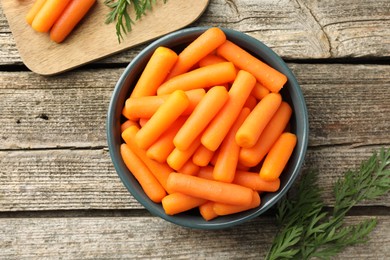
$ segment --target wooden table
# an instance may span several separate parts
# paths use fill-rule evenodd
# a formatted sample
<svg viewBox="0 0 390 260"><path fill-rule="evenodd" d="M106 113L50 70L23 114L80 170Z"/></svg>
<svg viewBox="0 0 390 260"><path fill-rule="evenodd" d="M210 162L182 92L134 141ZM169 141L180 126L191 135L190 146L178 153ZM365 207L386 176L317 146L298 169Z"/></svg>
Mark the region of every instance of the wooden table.
<svg viewBox="0 0 390 260"><path fill-rule="evenodd" d="M272 211L247 223L227 230L211 231L191 230L171 224L151 215L130 195L117 176L110 159L106 143L105 122L108 103L115 84L127 64L144 46L139 47L57 76L43 77L29 71L22 63L4 15L0 9L0 259L88 258L227 259L262 259L270 246L276 230L275 219ZM310 126L310 141L304 169L315 168L319 170L324 199L330 208L333 204L332 185L346 170L355 168L374 151L390 145L390 0L279 0L248 0L236 1L211 0L206 11L194 25L219 26L239 30L263 41L286 60L301 84L308 106ZM371 234L369 243L349 248L339 255L336 259L390 259L390 193L373 202L366 202L353 209L347 220L352 223L370 217L378 218L378 225Z"/></svg>

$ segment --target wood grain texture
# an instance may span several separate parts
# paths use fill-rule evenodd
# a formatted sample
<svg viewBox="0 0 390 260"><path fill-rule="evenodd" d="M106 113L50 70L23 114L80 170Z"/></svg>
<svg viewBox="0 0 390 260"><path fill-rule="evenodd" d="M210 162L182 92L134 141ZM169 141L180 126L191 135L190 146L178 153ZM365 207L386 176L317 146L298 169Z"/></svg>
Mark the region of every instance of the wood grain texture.
<svg viewBox="0 0 390 260"><path fill-rule="evenodd" d="M108 209L139 209L143 208L129 193L121 182L116 173L106 149L95 149L93 150L42 150L20 151L6 151L0 152L0 212L13 211L71 210ZM361 161L368 158L373 152L381 147L350 148L346 147L331 147L318 149L309 149L306 158L303 172L308 169L317 169L319 173L319 181L326 204L332 206L334 201L332 190L335 181L349 169L357 169ZM390 194L374 201L364 202L359 205L384 206L390 207Z"/></svg>
<svg viewBox="0 0 390 260"><path fill-rule="evenodd" d="M220 26L242 31L264 42L284 58L291 59L362 57L374 58L379 57L388 57L390 53L390 21L389 16L390 4L388 0L350 0L346 1L290 0L273 1L269 0L243 0L237 1L211 0L207 9L197 22L191 25L212 26ZM0 59L0 64L22 64L3 12L0 8ZM138 49L132 49L109 57L95 62L99 63L128 63L130 58L134 56Z"/></svg>
<svg viewBox="0 0 390 260"><path fill-rule="evenodd" d="M185 229L152 217L115 217L111 218L8 218L0 219L0 233L4 239L0 240L0 258L7 259L56 259L60 257L64 259L193 259L263 259L271 244L277 228L272 217L260 217L247 223L231 229L208 232L200 230ZM390 247L382 246L390 242L388 234L390 230L390 216L377 217L379 224L370 235L370 240L365 244L350 247L336 257L338 259L387 259L390 255ZM355 224L371 216L347 217L347 224Z"/></svg>
<svg viewBox="0 0 390 260"><path fill-rule="evenodd" d="M130 16L135 22L131 30L119 43L115 31L115 24L106 25L105 21L110 9L105 5L103 0L97 1L85 17L66 39L60 44L51 41L48 33L40 33L33 30L25 21L25 16L32 5L34 1L24 1L2 0L2 4L3 12L6 16L22 60L29 69L39 74L46 75L51 75L66 71L101 58L117 53L184 27L195 21L203 12L208 4L208 0L198 0L196 5L184 0L172 0L165 3L158 1L153 5L153 10L147 10L142 18L136 21L136 15L133 8L129 9Z"/></svg>
<svg viewBox="0 0 390 260"><path fill-rule="evenodd" d="M16 149L74 147L98 147L106 145L105 123L108 105L112 91L123 69L113 69L83 70L69 72L56 77L43 77L33 73L19 72L0 72L0 89L2 113L0 115L0 149ZM354 146L382 144L390 144L389 136L390 120L390 94L388 90L390 85L390 67L385 65L310 64L290 64L291 68L296 75L302 87L309 113L310 131L310 146L344 144Z"/></svg>

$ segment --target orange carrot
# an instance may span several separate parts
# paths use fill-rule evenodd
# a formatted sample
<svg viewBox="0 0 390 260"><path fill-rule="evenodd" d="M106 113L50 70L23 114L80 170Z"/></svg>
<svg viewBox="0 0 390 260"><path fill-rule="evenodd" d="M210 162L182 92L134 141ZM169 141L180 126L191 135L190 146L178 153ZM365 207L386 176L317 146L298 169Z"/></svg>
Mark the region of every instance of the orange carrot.
<svg viewBox="0 0 390 260"><path fill-rule="evenodd" d="M223 106L226 102L229 96L226 88L220 86L216 86L211 88L202 99L188 118L184 124L177 133L173 141L176 147L180 150L187 150L194 140L201 134L208 124Z"/></svg>
<svg viewBox="0 0 390 260"><path fill-rule="evenodd" d="M30 26L32 23L32 22L36 15L42 7L46 1L47 0L36 0L33 5L29 11L26 16L26 21Z"/></svg>
<svg viewBox="0 0 390 260"><path fill-rule="evenodd" d="M245 71L241 70L234 81L232 86L229 91L229 98L223 107L219 112L213 119L207 127L202 135L201 141L204 146L211 151L215 151L220 145L242 109L255 84L256 80L251 74Z"/></svg>
<svg viewBox="0 0 390 260"><path fill-rule="evenodd" d="M199 171L200 167L198 165L194 164L192 160L187 160L183 166L177 171L184 174L192 175L196 175Z"/></svg>
<svg viewBox="0 0 390 260"><path fill-rule="evenodd" d="M60 16L70 1L71 0L47 0L42 6L35 16L33 20L31 25L33 29L39 32L48 32L55 22Z"/></svg>
<svg viewBox="0 0 390 260"><path fill-rule="evenodd" d="M214 212L213 205L214 207L214 202L210 201L207 202L199 206L199 211L202 217L207 221L211 220L219 216Z"/></svg>
<svg viewBox="0 0 390 260"><path fill-rule="evenodd" d="M270 181L266 181L260 178L259 173L255 172L245 171L241 170L237 170L234 175L234 179L233 179L232 183L240 185L251 189L257 191L274 192L278 190L280 186L280 178ZM214 167L210 166L201 167L198 172L196 176L207 179L212 180L214 179L213 176Z"/></svg>
<svg viewBox="0 0 390 260"><path fill-rule="evenodd" d="M169 194L170 192L167 187L167 180L169 175L173 170L165 163L160 163L156 161L149 158L146 154L145 150L139 148L135 141L135 136L139 129L135 126L131 126L125 130L122 134L122 138L126 143L132 150L143 162L149 169L163 187Z"/></svg>
<svg viewBox="0 0 390 260"><path fill-rule="evenodd" d="M181 90L177 90L171 94L169 98L161 105L155 113L145 125L137 132L136 139L137 144L143 149L147 149L151 145L160 137L162 133L166 131L172 124L183 112L189 104L189 100L185 93Z"/></svg>
<svg viewBox="0 0 390 260"><path fill-rule="evenodd" d="M60 16L55 22L52 27L50 31L50 39L58 43L62 42L72 31L75 27L82 19L87 13L97 0L71 0L64 10Z"/></svg>
<svg viewBox="0 0 390 260"><path fill-rule="evenodd" d="M164 210L167 215L174 215L191 209L199 206L207 202L205 199L198 198L183 194L184 193L173 193L166 196L162 199L162 206Z"/></svg>
<svg viewBox="0 0 390 260"><path fill-rule="evenodd" d="M189 44L179 55L177 61L166 79L170 79L176 76L184 73L188 71L199 61L218 47L226 41L226 36L222 30L215 27L213 27L208 29L204 32L198 37Z"/></svg>
<svg viewBox="0 0 390 260"><path fill-rule="evenodd" d="M157 203L161 202L162 199L166 196L166 192L159 182L158 182L154 176L142 161L130 148L127 144L122 144L120 147L120 152L124 162L128 168L137 180L148 197L153 201Z"/></svg>
<svg viewBox="0 0 390 260"><path fill-rule="evenodd" d="M165 82L159 87L157 91L158 95L168 94L178 89L185 90L195 89L200 88L208 88L214 86L223 84L232 81L236 76L236 71L233 63L229 62L220 63L199 68L179 75Z"/></svg>
<svg viewBox="0 0 390 260"><path fill-rule="evenodd" d="M285 167L293 151L297 141L296 135L291 133L286 132L281 134L281 135L278 139L273 145L266 157L260 170L260 177L265 180L270 181L277 179L280 175Z"/></svg>
<svg viewBox="0 0 390 260"><path fill-rule="evenodd" d="M172 126L161 135L147 150L146 154L147 154L149 158L153 159L161 163L166 162L167 158L171 152L172 152L175 147L173 143L173 140L176 134L179 130L186 120L186 117L179 117L172 125Z"/></svg>
<svg viewBox="0 0 390 260"><path fill-rule="evenodd" d="M292 112L292 110L289 104L283 101L278 109L268 124L264 129L259 138L257 142L253 147L249 148L242 148L240 151L239 162L244 165L251 167L255 166L261 162L272 146L280 135L281 135L290 119Z"/></svg>
<svg viewBox="0 0 390 260"><path fill-rule="evenodd" d="M212 201L235 205L239 205L246 206L251 204L253 195L251 189L241 186L235 184L219 182L217 181L204 179L199 177L172 172L169 177L167 183L170 190L183 193L192 196L205 199Z"/></svg>
<svg viewBox="0 0 390 260"><path fill-rule="evenodd" d="M261 201L259 194L255 191L253 191L252 194L252 200L251 204L246 206L238 205L232 205L220 203L214 203L213 208L214 212L219 216L228 215L244 211L255 208L259 206Z"/></svg>
<svg viewBox="0 0 390 260"><path fill-rule="evenodd" d="M187 150L181 150L177 148L176 148L171 152L167 158L167 162L170 167L176 170L178 170L183 167L184 164L189 160L196 150L200 145L200 137L199 137L195 139Z"/></svg>
<svg viewBox="0 0 390 260"><path fill-rule="evenodd" d="M240 148L236 142L235 139L236 134L241 125L249 114L250 112L249 108L243 108L238 117L231 128L221 144L220 149L214 169L213 174L213 178L216 180L226 182L232 182L235 174L239 156Z"/></svg>
<svg viewBox="0 0 390 260"><path fill-rule="evenodd" d="M214 152L209 150L205 147L202 145L200 145L194 153L192 157L192 160L196 165L201 166L207 166L209 163L214 154Z"/></svg>
<svg viewBox="0 0 390 260"><path fill-rule="evenodd" d="M202 67L223 62L226 62L227 60L221 57L214 54L209 54L199 61L199 66Z"/></svg>
<svg viewBox="0 0 390 260"><path fill-rule="evenodd" d="M154 52L147 64L139 79L136 84L131 94L131 97L151 96L157 94L157 89L165 79L171 69L174 65L177 60L177 54L173 51L168 48L164 47L158 47Z"/></svg>
<svg viewBox="0 0 390 260"><path fill-rule="evenodd" d="M266 64L243 49L237 45L227 40L225 43L218 47L217 54L232 62L239 68L247 71L251 73L255 76L259 83L266 87L272 92L279 92L284 85L287 81L287 77L283 74L275 69Z"/></svg>
<svg viewBox="0 0 390 260"><path fill-rule="evenodd" d="M139 124L142 128L149 120L149 118L140 118L139 120Z"/></svg>
<svg viewBox="0 0 390 260"><path fill-rule="evenodd" d="M260 100L270 93L270 91L265 87L260 84L261 83L256 82L255 86L252 91L251 95L255 97L258 100Z"/></svg>
<svg viewBox="0 0 390 260"><path fill-rule="evenodd" d="M253 109L257 104L258 103L256 98L252 95L250 95L246 101L244 105L244 107L246 107L250 109L250 110L254 110Z"/></svg>
<svg viewBox="0 0 390 260"><path fill-rule="evenodd" d="M123 110L123 115L127 118L150 118L157 110L168 98L169 94L166 95L156 96L131 97L126 100L124 109ZM193 90L185 91L186 94L189 100L189 104L186 110L181 114L186 115L190 115L197 105L204 96L206 92L204 89L195 89Z"/></svg>
<svg viewBox="0 0 390 260"><path fill-rule="evenodd" d="M262 132L273 116L279 107L282 101L282 96L278 93L270 93L259 102L256 106L251 112L238 130L236 136L236 141L238 145L245 148L249 148L253 146L257 141Z"/></svg>
<svg viewBox="0 0 390 260"><path fill-rule="evenodd" d="M134 125L138 127L139 126L137 122L130 120L126 120L125 122L121 124L121 131L122 133L125 129L129 128L129 127Z"/></svg>

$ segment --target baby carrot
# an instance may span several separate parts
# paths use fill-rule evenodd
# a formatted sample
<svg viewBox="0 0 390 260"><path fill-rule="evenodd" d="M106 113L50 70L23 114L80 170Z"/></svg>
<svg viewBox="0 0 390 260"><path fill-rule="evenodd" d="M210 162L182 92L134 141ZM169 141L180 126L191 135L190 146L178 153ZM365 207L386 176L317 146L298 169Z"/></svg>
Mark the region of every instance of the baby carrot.
<svg viewBox="0 0 390 260"><path fill-rule="evenodd" d="M204 32L198 37L189 44L179 55L177 61L166 79L169 79L186 72L190 70L197 62L207 55L213 51L219 46L226 41L226 36L222 30L215 27L213 27L208 29Z"/></svg>
<svg viewBox="0 0 390 260"><path fill-rule="evenodd" d="M209 150L205 147L202 145L200 145L194 153L192 157L192 160L196 165L201 166L207 166L209 163L214 154L214 152Z"/></svg>
<svg viewBox="0 0 390 260"><path fill-rule="evenodd" d="M216 86L211 88L205 95L188 118L184 124L177 133L174 138L173 142L178 149L183 150L187 150L193 141L201 134L208 124L223 106L227 100L229 96L226 88L220 86Z"/></svg>
<svg viewBox="0 0 390 260"><path fill-rule="evenodd" d="M159 182L158 182L154 176L142 161L130 148L127 144L122 144L120 147L120 152L124 162L128 168L137 180L148 197L153 201L157 203L161 202L162 199L166 196L166 192Z"/></svg>
<svg viewBox="0 0 390 260"><path fill-rule="evenodd" d="M81 20L87 13L97 0L71 0L64 10L60 16L55 22L52 27L50 31L50 39L58 43L62 42L71 32L74 28Z"/></svg>
<svg viewBox="0 0 390 260"><path fill-rule="evenodd" d="M250 110L254 110L253 109L257 104L258 103L256 98L252 95L250 95L246 101L244 105L244 107L246 107L250 109Z"/></svg>
<svg viewBox="0 0 390 260"><path fill-rule="evenodd" d="M178 170L183 167L185 163L189 160L196 150L200 145L200 137L199 137L195 139L187 150L181 150L177 148L176 148L171 152L167 158L167 162L170 167L176 170Z"/></svg>
<svg viewBox="0 0 390 260"><path fill-rule="evenodd" d="M125 122L121 124L121 132L122 132L131 126L135 125L136 126L138 127L139 126L137 122L130 120L126 120Z"/></svg>
<svg viewBox="0 0 390 260"><path fill-rule="evenodd" d="M277 139L281 135L290 119L292 112L292 110L289 104L283 101L278 109L268 124L264 129L255 145L250 148L242 148L240 151L239 162L244 165L251 167L258 165L263 159Z"/></svg>
<svg viewBox="0 0 390 260"><path fill-rule="evenodd" d="M232 205L221 203L214 203L213 208L214 212L219 216L228 215L248 210L259 206L261 202L261 200L259 195L257 191L253 191L252 194L252 200L250 204L251 205L244 205L246 206L238 205Z"/></svg>
<svg viewBox="0 0 390 260"><path fill-rule="evenodd" d="M245 71L241 70L237 75L234 81L232 86L229 91L229 98L225 104L222 108L206 128L202 136L201 142L208 150L215 151L219 147L229 130L238 116L243 107L255 84L256 80L251 74Z"/></svg>
<svg viewBox="0 0 390 260"><path fill-rule="evenodd" d="M200 60L198 64L199 64L200 67L202 67L206 66L223 62L226 62L227 60L221 57L214 54L209 54Z"/></svg>
<svg viewBox="0 0 390 260"><path fill-rule="evenodd" d="M161 163L166 162L167 158L171 152L172 152L175 147L173 143L173 140L176 134L184 123L186 119L186 117L179 117L172 125L172 126L163 133L147 150L146 153L148 157L157 161Z"/></svg>
<svg viewBox="0 0 390 260"><path fill-rule="evenodd" d="M230 82L234 80L236 76L236 71L233 63L229 62L224 62L222 63L215 64L193 70L179 75L163 83L157 90L158 95L168 94L178 89L187 90L201 88L207 88L219 85Z"/></svg>
<svg viewBox="0 0 390 260"><path fill-rule="evenodd" d="M245 70L253 74L260 83L267 88L272 92L279 92L284 85L287 81L287 77L285 75L266 64L243 49L237 45L227 40L224 44L217 48L217 54L232 62L239 68Z"/></svg>
<svg viewBox="0 0 390 260"><path fill-rule="evenodd" d="M149 169L163 187L169 194L170 192L167 187L167 180L169 175L173 170L165 163L160 163L156 161L149 158L146 154L145 150L139 148L135 141L135 137L137 132L138 132L139 128L135 126L131 126L125 130L122 134L122 138L131 149L143 162Z"/></svg>
<svg viewBox="0 0 390 260"><path fill-rule="evenodd" d="M212 201L235 205L247 206L251 204L253 195L251 189L241 186L235 184L220 182L213 180L209 180L201 178L194 176L182 174L180 173L172 172L169 177L167 183L169 189L176 192L180 192L188 195Z"/></svg>
<svg viewBox="0 0 390 260"><path fill-rule="evenodd" d="M199 211L202 217L207 221L208 221L217 217L219 216L215 213L215 212L213 208L214 204L214 202L210 201L207 202L199 206Z"/></svg>
<svg viewBox="0 0 390 260"><path fill-rule="evenodd" d="M256 82L255 86L252 91L251 95L253 96L258 100L260 100L270 93L270 92L267 88L260 84L261 83Z"/></svg>
<svg viewBox="0 0 390 260"><path fill-rule="evenodd" d="M137 132L136 139L137 144L142 148L146 149L156 141L162 133L166 131L172 124L183 112L189 104L189 100L183 90L177 90L171 94L167 100L161 105L155 113L143 127Z"/></svg>
<svg viewBox="0 0 390 260"><path fill-rule="evenodd" d="M205 199L198 198L183 194L184 193L173 193L166 196L162 199L162 206L164 210L167 215L174 215L191 209L199 206L207 202Z"/></svg>
<svg viewBox="0 0 390 260"><path fill-rule="evenodd" d="M192 160L187 160L183 166L177 171L184 174L192 175L196 175L199 171L200 167L198 165L194 164Z"/></svg>
<svg viewBox="0 0 390 260"><path fill-rule="evenodd" d="M251 112L238 130L236 136L236 141L238 145L242 147L249 148L253 146L257 141L262 132L273 116L279 107L282 101L282 96L278 93L270 93L259 102Z"/></svg>
<svg viewBox="0 0 390 260"><path fill-rule="evenodd" d="M136 84L132 92L131 97L150 96L156 94L157 89L165 79L171 69L177 60L177 54L173 51L168 48L160 46L154 52L147 64L139 79Z"/></svg>
<svg viewBox="0 0 390 260"><path fill-rule="evenodd" d="M277 179L280 175L285 167L293 151L297 141L296 135L291 133L286 132L281 134L277 141L275 142L267 155L260 170L260 177L265 180L269 181Z"/></svg>
<svg viewBox="0 0 390 260"><path fill-rule="evenodd" d="M33 20L31 25L33 29L39 32L48 32L55 22L60 16L70 1L71 0L47 0L42 6L35 16Z"/></svg>
<svg viewBox="0 0 390 260"><path fill-rule="evenodd" d="M31 8L28 12L26 16L26 21L30 26L32 23L32 22L36 15L42 7L46 1L47 0L36 0Z"/></svg>
<svg viewBox="0 0 390 260"><path fill-rule="evenodd" d="M235 140L235 136L237 132L241 125L249 114L250 112L249 108L243 108L233 125L224 139L220 147L220 151L217 158L213 173L213 178L216 180L226 182L232 182L235 174L239 156L240 148Z"/></svg>
<svg viewBox="0 0 390 260"><path fill-rule="evenodd" d="M123 113L126 118L150 118L157 110L168 98L170 94L165 94L167 95L155 96L130 97L126 100L124 109ZM186 94L189 100L189 104L187 108L183 113L183 115L190 115L197 105L204 96L206 92L204 89L195 89L193 90L185 91Z"/></svg>

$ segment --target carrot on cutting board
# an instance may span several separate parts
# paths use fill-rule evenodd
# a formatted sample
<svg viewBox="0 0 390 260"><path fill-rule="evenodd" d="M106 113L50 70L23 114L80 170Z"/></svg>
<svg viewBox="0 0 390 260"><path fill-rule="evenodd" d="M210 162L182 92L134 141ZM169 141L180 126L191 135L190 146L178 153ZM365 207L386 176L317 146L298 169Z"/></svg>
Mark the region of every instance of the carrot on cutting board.
<svg viewBox="0 0 390 260"><path fill-rule="evenodd" d="M278 93L270 93L261 100L260 101L251 112L238 130L235 138L238 145L245 148L249 148L254 146L262 132L275 113L279 107L282 101L282 96Z"/></svg>
<svg viewBox="0 0 390 260"><path fill-rule="evenodd" d="M137 133L136 136L136 142L141 148L146 149L150 147L175 121L183 112L189 105L189 101L187 95L181 90L177 90L172 93L168 98L158 109L155 113Z"/></svg>
<svg viewBox="0 0 390 260"><path fill-rule="evenodd" d="M188 71L199 61L207 55L212 52L218 47L226 41L226 36L224 32L220 29L216 27L213 27L208 29L204 32L198 37L189 44L184 50L179 53L177 61L173 67L167 78L168 79L172 78L180 74L184 73Z"/></svg>
<svg viewBox="0 0 390 260"><path fill-rule="evenodd" d="M207 200L186 195L182 193L179 193L175 192L177 193L173 193L166 196L162 199L162 206L164 210L167 215L174 215L191 209L199 206L207 202Z"/></svg>
<svg viewBox="0 0 390 260"><path fill-rule="evenodd" d="M279 92L284 85L287 81L287 77L283 74L260 60L249 53L237 45L232 42L227 40L221 46L217 48L217 54L221 56L227 60L232 62L239 68L247 71L253 74L260 83L267 88L272 92Z"/></svg>
<svg viewBox="0 0 390 260"><path fill-rule="evenodd" d="M157 90L158 95L168 94L174 91L179 89L184 90L196 89L201 88L208 88L214 86L221 85L230 82L234 80L236 76L236 70L232 62L224 62L222 63L214 64L189 71L185 73L179 75L169 80L164 82Z"/></svg>
<svg viewBox="0 0 390 260"><path fill-rule="evenodd" d="M52 27L50 31L50 39L58 43L62 42L72 31L75 27L82 19L87 13L97 0L71 0L64 10L60 16L55 22Z"/></svg>
<svg viewBox="0 0 390 260"><path fill-rule="evenodd" d="M286 132L281 134L277 141L274 143L271 149L267 155L260 170L260 177L265 180L270 181L277 179L280 175L285 167L293 151L297 141L296 135L291 133Z"/></svg>
<svg viewBox="0 0 390 260"><path fill-rule="evenodd" d="M214 180L209 180L201 178L194 176L182 174L180 173L172 172L169 176L167 183L169 189L175 192L180 192L186 194L190 196L201 198L212 201L235 205L247 206L251 204L253 195L253 191L251 189L235 184L219 182Z"/></svg>
<svg viewBox="0 0 390 260"><path fill-rule="evenodd" d="M257 80L249 73L242 70L238 72L238 73L229 91L229 98L225 104L222 108L206 128L202 135L201 141L204 146L211 151L215 151L220 145L231 127L238 116L251 92Z"/></svg>
<svg viewBox="0 0 390 260"><path fill-rule="evenodd" d="M166 196L166 192L164 189L154 176L142 161L130 148L127 144L122 144L120 147L120 152L124 162L127 167L137 180L148 197L153 201L157 203L161 202L162 199Z"/></svg>
<svg viewBox="0 0 390 260"><path fill-rule="evenodd" d="M157 110L168 98L169 94L165 95L157 96L154 95L152 96L132 97L128 98L125 103L125 106L123 110L123 115L128 118L150 118ZM187 108L183 113L183 115L190 115L197 105L204 96L206 92L204 89L195 89L193 90L185 91L185 95L186 94L189 100L189 104Z"/></svg>
<svg viewBox="0 0 390 260"><path fill-rule="evenodd" d="M42 6L35 16L33 20L31 25L33 29L39 32L48 32L51 28L55 22L60 16L68 4L69 4L70 0L46 0L46 1Z"/></svg>
<svg viewBox="0 0 390 260"><path fill-rule="evenodd" d="M225 87L220 86L216 86L211 88L205 95L199 103L183 125L179 130L173 140L173 142L178 149L183 150L187 150L195 139L201 134L208 124L223 106L226 102L229 97L228 92Z"/></svg>
<svg viewBox="0 0 390 260"><path fill-rule="evenodd" d="M241 111L238 117L231 128L221 144L217 159L214 167L213 174L213 178L216 180L226 182L232 182L234 178L238 162L240 149L239 145L236 143L235 138L237 131L241 125L250 113L250 109L245 107Z"/></svg>
<svg viewBox="0 0 390 260"><path fill-rule="evenodd" d="M250 148L242 148L240 151L239 162L244 165L249 167L253 167L259 164L263 159L277 139L282 134L288 123L292 114L292 109L289 104L283 101L278 109L270 121L264 129L261 134L258 140L254 146Z"/></svg>
<svg viewBox="0 0 390 260"><path fill-rule="evenodd" d="M136 97L156 95L157 89L165 79L169 72L172 68L177 60L177 55L175 52L168 48L160 46L155 50L142 73L133 90L130 97Z"/></svg>
<svg viewBox="0 0 390 260"><path fill-rule="evenodd" d="M33 5L30 9L25 18L27 23L30 25L32 24L32 22L36 15L42 7L46 1L47 0L36 0Z"/></svg>

